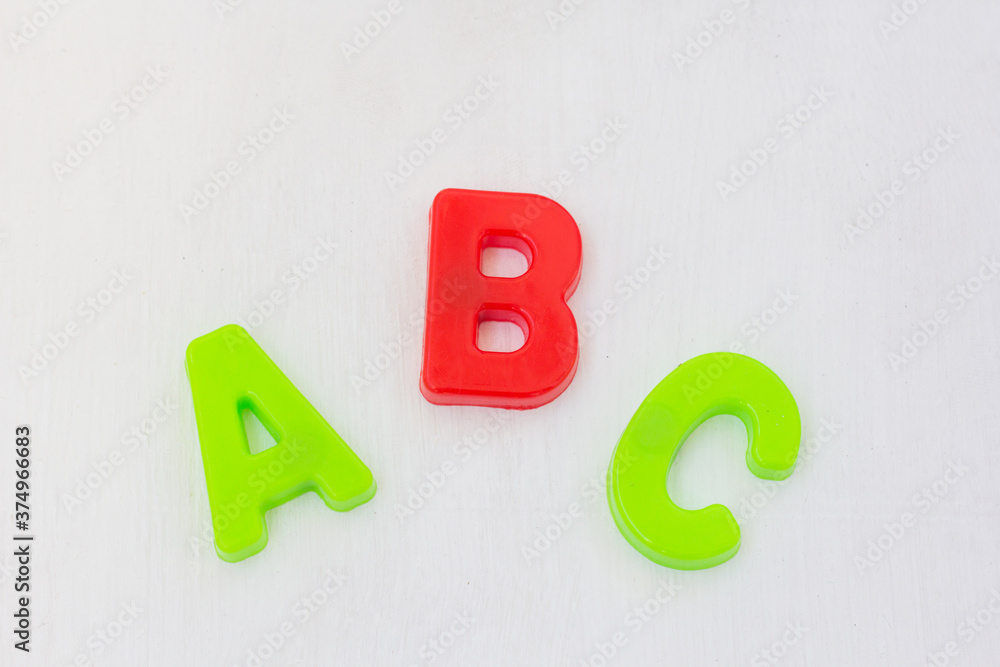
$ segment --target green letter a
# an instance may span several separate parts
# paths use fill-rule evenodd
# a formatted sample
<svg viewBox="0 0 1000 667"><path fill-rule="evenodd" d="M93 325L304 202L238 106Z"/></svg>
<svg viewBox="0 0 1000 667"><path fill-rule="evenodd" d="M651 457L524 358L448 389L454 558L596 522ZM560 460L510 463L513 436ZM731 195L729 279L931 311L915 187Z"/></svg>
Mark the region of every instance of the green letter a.
<svg viewBox="0 0 1000 667"><path fill-rule="evenodd" d="M233 563L260 552L268 543L264 512L308 491L315 491L332 510L348 511L371 499L377 489L371 472L242 327L230 324L191 342L187 350L186 368L192 391L218 556ZM241 412L249 408L273 436L277 445L256 454L251 454Z"/></svg>

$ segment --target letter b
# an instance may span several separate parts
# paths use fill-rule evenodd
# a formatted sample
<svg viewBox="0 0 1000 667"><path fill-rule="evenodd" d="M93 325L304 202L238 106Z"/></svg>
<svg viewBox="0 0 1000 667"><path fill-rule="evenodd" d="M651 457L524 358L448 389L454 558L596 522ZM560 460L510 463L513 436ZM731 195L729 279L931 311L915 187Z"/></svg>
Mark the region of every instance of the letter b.
<svg viewBox="0 0 1000 667"><path fill-rule="evenodd" d="M472 405L520 409L536 408L553 400L565 390L575 374L578 358L577 324L566 302L580 280L581 240L577 225L568 212L552 200L536 195L449 189L437 194L431 209L428 291L420 391L429 402L442 405ZM512 352L482 351L477 345L477 329L482 321L506 321L520 326L524 335L524 346ZM520 250L528 259L528 269L518 277L487 277L479 270L483 248L499 246ZM460 284L466 287L455 295L451 284Z"/></svg>

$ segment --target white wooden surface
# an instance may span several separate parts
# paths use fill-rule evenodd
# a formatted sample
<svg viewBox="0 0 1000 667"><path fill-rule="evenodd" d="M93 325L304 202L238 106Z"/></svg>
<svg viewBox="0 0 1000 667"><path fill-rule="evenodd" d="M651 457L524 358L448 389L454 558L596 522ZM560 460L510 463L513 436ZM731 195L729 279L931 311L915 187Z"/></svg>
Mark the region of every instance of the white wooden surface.
<svg viewBox="0 0 1000 667"><path fill-rule="evenodd" d="M340 47L389 3L246 0L221 16L211 1L146 2L71 0L25 41L4 39L0 157L0 340L4 352L0 404L2 665L254 665L318 665L528 665L599 665L618 637L611 664L630 665L992 665L1000 645L1000 619L988 608L998 588L998 345L1000 283L982 263L999 256L1000 7L990 1L923 2L897 31L879 27L894 14L890 1L586 2L557 23L558 1L433 2L402 1L388 26L348 60ZM580 322L603 321L586 329L578 375L564 395L545 408L521 413L431 406L418 392L428 206L442 187L541 192L564 169L570 182L556 198L577 218L585 241L583 277L571 304ZM348 514L334 514L309 495L269 514L270 543L261 554L236 565L219 561L209 543L207 497L182 355L191 338L240 320L374 471L380 489L372 502ZM743 547L734 560L706 572L676 573L647 562L616 532L600 485L617 438L645 394L679 362L736 344L777 371L797 397L809 447L790 481L762 489L744 465L745 434L736 419L716 418L692 436L669 482L676 499L691 508L722 501L742 517ZM33 426L34 649L28 657L12 649L13 426ZM391 190L384 176L439 127L445 139L412 175ZM768 159L733 195L721 197L718 182L765 145ZM41 10L36 0L8 0L0 11L4 34L19 31ZM197 216L181 212L230 161L240 170ZM846 227L898 181L890 209L851 240ZM54 171L107 117L111 132L68 174ZM937 314L942 320L912 358L894 368L889 357ZM528 561L538 537L575 506L578 515L552 544ZM709 21L720 33L688 64L676 59ZM958 135L924 172L911 161L949 130ZM448 110L476 91L482 77L494 87L465 119ZM608 146L593 162L577 153L610 123ZM280 129L260 152L240 144L272 123ZM781 120L811 99L815 108L800 128ZM26 381L18 370L46 351L54 358ZM304 262L326 239L337 247L326 261ZM396 516L414 493L429 495L413 515ZM72 323L76 333L57 352L45 347ZM671 254L659 271L641 270L655 251ZM250 315L276 292L281 301L267 317ZM367 361L387 367L362 387ZM117 270L128 285L104 294ZM421 483L452 471L433 493ZM967 299L952 290L967 282L978 291ZM328 570L344 580L323 593Z"/></svg>

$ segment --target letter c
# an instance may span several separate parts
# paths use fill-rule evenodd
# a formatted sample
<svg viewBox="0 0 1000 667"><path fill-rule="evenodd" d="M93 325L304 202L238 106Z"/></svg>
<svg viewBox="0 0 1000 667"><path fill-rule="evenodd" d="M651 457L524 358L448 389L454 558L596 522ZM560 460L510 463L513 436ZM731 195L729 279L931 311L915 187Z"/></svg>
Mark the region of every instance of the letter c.
<svg viewBox="0 0 1000 667"><path fill-rule="evenodd" d="M717 504L693 511L678 507L669 497L666 482L670 467L681 445L695 429L710 417L726 414L740 418L746 426L749 440L745 462L759 479L785 480L793 471L801 437L800 416L793 397L781 380L763 364L749 357L728 353L712 353L693 358L677 368L656 386L639 407L617 445L608 472L608 501L616 524L627 541L644 556L661 565L682 570L704 569L718 565L735 556L740 544L740 527L728 508ZM725 370L703 391L693 395L689 390L709 368Z"/></svg>

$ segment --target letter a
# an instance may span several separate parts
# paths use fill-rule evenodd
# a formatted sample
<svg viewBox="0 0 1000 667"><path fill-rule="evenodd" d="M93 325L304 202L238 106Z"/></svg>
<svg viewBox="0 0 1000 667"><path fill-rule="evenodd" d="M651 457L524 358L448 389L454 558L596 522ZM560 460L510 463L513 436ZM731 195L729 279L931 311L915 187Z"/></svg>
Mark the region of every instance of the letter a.
<svg viewBox="0 0 1000 667"><path fill-rule="evenodd" d="M234 563L262 551L268 541L263 513L306 492L313 491L334 511L348 511L373 498L376 486L371 472L242 327L230 324L189 343L186 365L191 387L215 535L216 550L221 559ZM275 446L256 454L251 454L242 416L243 409L252 411L276 441Z"/></svg>
<svg viewBox="0 0 1000 667"><path fill-rule="evenodd" d="M519 409L536 408L557 398L572 381L578 362L577 324L566 302L574 290L580 277L581 241L578 227L568 212L553 200L537 195L449 189L438 193L431 208L427 302L421 389L426 400L439 405L472 405ZM477 345L478 327L483 321L508 321L521 327L526 342L514 352L482 351ZM480 272L483 247L507 247L520 251L528 259L528 270L518 277L489 277Z"/></svg>

